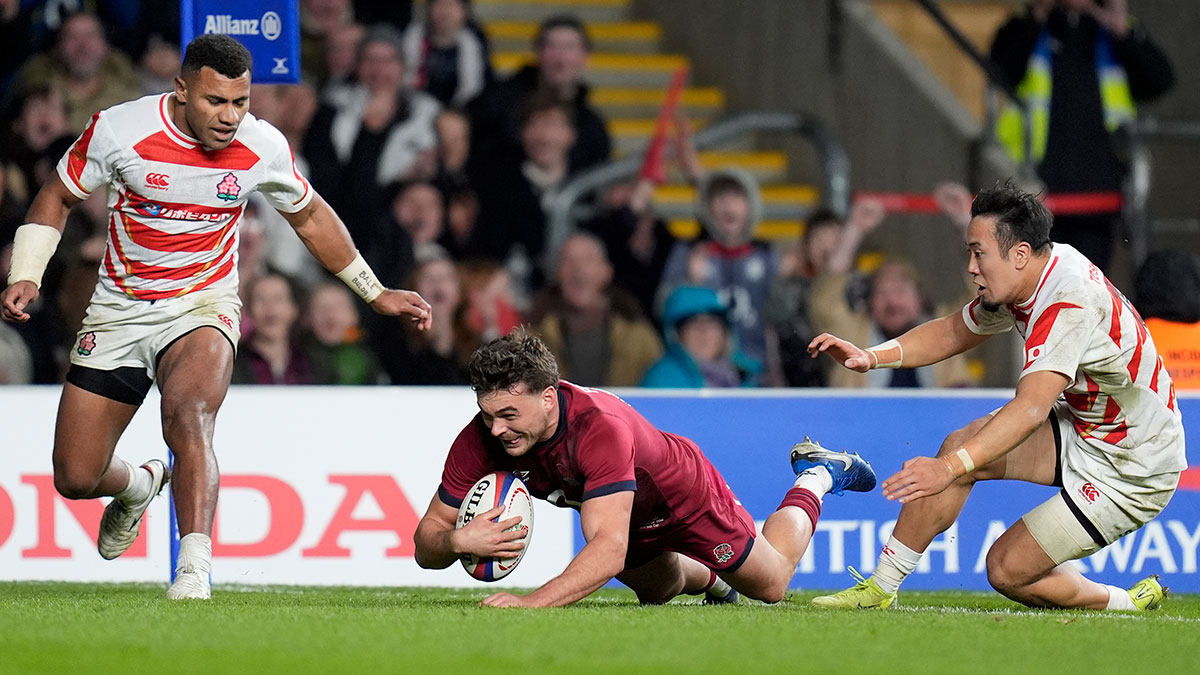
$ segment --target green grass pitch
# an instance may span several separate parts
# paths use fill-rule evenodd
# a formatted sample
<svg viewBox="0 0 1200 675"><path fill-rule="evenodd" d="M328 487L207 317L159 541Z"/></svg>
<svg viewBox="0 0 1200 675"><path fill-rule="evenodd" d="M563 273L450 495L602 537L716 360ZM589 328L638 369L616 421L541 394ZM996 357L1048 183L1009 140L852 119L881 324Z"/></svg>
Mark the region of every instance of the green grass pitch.
<svg viewBox="0 0 1200 675"><path fill-rule="evenodd" d="M630 591L605 590L569 608L545 610L494 610L476 606L492 588L453 589L282 587L241 590L218 588L212 602L168 602L162 586L1 582L0 587L0 673L252 673L464 673L486 668L487 672L614 673L888 673L1083 673L1196 672L1200 658L1200 596L1172 596L1162 610L1143 614L1027 610L991 593L901 592L902 608L883 612L835 612L806 605L813 593L794 593L776 607L745 601L736 606L703 606L691 597L660 607L639 607Z"/></svg>

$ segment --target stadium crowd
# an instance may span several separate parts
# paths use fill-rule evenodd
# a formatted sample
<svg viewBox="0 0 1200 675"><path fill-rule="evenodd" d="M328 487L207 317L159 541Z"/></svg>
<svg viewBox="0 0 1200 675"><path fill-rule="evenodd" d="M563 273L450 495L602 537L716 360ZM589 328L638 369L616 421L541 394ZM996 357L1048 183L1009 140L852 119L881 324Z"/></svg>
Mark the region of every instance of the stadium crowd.
<svg viewBox="0 0 1200 675"><path fill-rule="evenodd" d="M373 3L348 0L301 0L303 83L253 86L249 111L278 128L290 142L300 169L343 219L364 256L385 285L417 290L434 307L434 329L423 334L369 311L318 265L282 217L261 199L244 212L239 234L243 340L234 371L235 384L467 384L466 364L473 349L523 323L533 327L552 349L566 378L590 386L837 386L864 387L969 386L976 382L962 359L927 368L853 373L810 358L805 347L819 332L836 332L864 344L891 339L941 312L928 302L916 271L902 260L889 260L864 275L855 263L860 244L886 217L881 204L862 199L845 219L824 208L809 214L803 240L781 244L754 239L762 204L755 178L734 168L706 171L700 166L687 123L676 122L673 157L700 195L697 217L705 226L696 241L676 241L655 209L649 179L614 184L596 199L594 215L551 251L544 208L571 178L612 158L613 146L602 114L589 103L584 72L591 46L584 24L569 14L546 19L533 40L534 61L505 78L492 71L488 36L465 0L428 0L418 13L406 2ZM92 11L61 13L47 3L0 0L0 32L7 46L0 64L0 242L10 243L31 199L96 111L136 97L170 91L179 63L178 6L142 11L139 0L85 3ZM101 264L107 227L103 191L75 210L28 323L0 325L0 384L60 383ZM970 192L946 184L935 191L942 210L960 229L969 221ZM0 250L0 274L7 275L9 245Z"/></svg>

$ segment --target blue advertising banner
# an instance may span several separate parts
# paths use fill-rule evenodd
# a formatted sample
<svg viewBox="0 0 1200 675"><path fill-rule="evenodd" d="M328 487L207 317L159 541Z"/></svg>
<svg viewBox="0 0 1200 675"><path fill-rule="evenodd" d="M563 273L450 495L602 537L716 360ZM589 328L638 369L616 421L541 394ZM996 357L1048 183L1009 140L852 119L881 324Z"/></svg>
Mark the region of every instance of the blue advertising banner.
<svg viewBox="0 0 1200 675"><path fill-rule="evenodd" d="M230 35L247 47L253 58L252 80L256 83L298 83L300 79L300 37L298 0L181 0L181 44L186 45L197 35L213 33Z"/></svg>
<svg viewBox="0 0 1200 675"><path fill-rule="evenodd" d="M1006 403L1011 391L924 393L912 395L836 395L827 391L780 395L765 393L649 395L643 390L622 396L658 427L695 439L757 521L764 521L777 507L794 479L787 459L790 447L807 435L832 449L857 451L871 461L881 481L899 470L904 461L914 456L934 454L947 434ZM1197 557L1200 546L1200 468L1187 472L1175 497L1158 519L1077 564L1084 573L1101 582L1127 586L1154 572L1178 592L1200 592ZM988 549L1003 531L1029 510L1052 496L1057 489L1004 480L977 484L959 520L930 546L918 569L904 584L909 589L989 589L984 566ZM899 505L884 499L877 488L873 493L826 497L818 530L792 584L793 588L838 589L854 584L846 570L848 564L869 575L899 513ZM1200 397L1179 399L1188 433L1188 457L1191 467L1200 467L1200 455L1194 439L1200 439ZM577 533L577 549L583 544Z"/></svg>

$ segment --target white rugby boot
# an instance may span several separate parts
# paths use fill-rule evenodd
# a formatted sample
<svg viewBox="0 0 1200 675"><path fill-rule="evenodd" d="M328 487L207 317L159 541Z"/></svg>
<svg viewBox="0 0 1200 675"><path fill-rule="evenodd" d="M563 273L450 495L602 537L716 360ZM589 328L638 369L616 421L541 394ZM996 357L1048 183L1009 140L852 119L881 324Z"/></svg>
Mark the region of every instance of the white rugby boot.
<svg viewBox="0 0 1200 675"><path fill-rule="evenodd" d="M140 467L130 469L134 471L147 470L152 478L149 493L142 499L132 503L116 497L106 507L100 523L97 539L97 550L103 558L111 560L116 558L126 551L137 538L146 509L170 479L168 468L162 460L154 459L148 461Z"/></svg>
<svg viewBox="0 0 1200 675"><path fill-rule="evenodd" d="M211 564L211 538L201 533L192 533L181 538L179 556L177 562L175 580L167 590L166 597L173 600L192 599L208 600L211 596L210 572Z"/></svg>

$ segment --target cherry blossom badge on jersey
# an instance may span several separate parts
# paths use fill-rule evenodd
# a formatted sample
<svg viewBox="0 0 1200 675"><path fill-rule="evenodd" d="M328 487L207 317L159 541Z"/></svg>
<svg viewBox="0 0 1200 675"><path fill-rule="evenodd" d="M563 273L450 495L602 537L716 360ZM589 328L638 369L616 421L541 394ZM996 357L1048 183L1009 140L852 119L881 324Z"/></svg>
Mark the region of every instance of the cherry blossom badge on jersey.
<svg viewBox="0 0 1200 675"><path fill-rule="evenodd" d="M233 201L237 199L240 193L241 188L233 172L228 172L217 186L217 197L225 201Z"/></svg>

